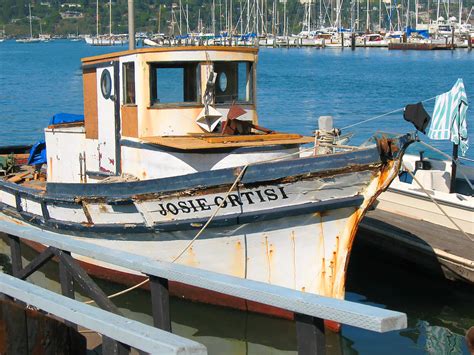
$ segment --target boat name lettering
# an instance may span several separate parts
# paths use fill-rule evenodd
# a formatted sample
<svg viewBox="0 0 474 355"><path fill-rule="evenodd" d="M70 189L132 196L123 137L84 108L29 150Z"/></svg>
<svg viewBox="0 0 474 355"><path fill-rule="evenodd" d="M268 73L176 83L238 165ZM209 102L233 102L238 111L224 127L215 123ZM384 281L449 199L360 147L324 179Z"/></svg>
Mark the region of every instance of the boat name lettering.
<svg viewBox="0 0 474 355"><path fill-rule="evenodd" d="M186 214L209 210L213 207L217 207L222 203L222 208L234 207L246 205L251 205L261 203L265 203L282 199L287 199L288 197L283 187L276 188L268 188L250 191L244 191L239 194L237 193L230 193L225 201L223 196L217 196L213 198L207 198L205 197L179 201L177 202L159 203L159 213L164 216L169 214L176 215L180 213L184 213Z"/></svg>

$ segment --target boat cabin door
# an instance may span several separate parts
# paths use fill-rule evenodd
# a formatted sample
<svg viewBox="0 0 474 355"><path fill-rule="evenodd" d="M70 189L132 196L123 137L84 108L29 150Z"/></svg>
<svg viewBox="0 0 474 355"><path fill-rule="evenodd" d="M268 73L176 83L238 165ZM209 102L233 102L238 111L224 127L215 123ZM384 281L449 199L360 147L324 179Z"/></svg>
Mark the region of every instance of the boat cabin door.
<svg viewBox="0 0 474 355"><path fill-rule="evenodd" d="M98 143L99 167L100 172L105 174L116 175L120 174L120 155L119 136L120 132L119 99L119 62L111 62L104 66L97 68L98 93L97 97L98 115Z"/></svg>

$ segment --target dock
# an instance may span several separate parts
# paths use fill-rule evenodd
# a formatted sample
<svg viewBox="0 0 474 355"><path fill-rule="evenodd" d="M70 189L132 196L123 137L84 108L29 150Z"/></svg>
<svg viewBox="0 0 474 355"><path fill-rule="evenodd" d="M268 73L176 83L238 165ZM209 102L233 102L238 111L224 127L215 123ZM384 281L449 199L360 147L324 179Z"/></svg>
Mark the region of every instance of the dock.
<svg viewBox="0 0 474 355"><path fill-rule="evenodd" d="M449 50L454 49L453 45L449 43L444 44L438 43L409 43L411 42L404 43L400 42L402 43L389 43L388 45L388 49L391 50Z"/></svg>
<svg viewBox="0 0 474 355"><path fill-rule="evenodd" d="M445 227L376 209L368 212L360 225L357 237L357 242L391 256L400 263L408 263L430 273L455 281L460 281L474 284L474 244L458 231ZM469 235L474 238L473 234Z"/></svg>

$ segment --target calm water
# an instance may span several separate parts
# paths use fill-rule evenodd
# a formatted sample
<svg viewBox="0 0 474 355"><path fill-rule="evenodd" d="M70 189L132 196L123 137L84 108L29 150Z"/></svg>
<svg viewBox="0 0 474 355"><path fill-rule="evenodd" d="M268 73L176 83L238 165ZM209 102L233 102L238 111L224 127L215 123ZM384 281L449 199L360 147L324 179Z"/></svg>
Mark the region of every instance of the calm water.
<svg viewBox="0 0 474 355"><path fill-rule="evenodd" d="M458 77L463 77L470 102L474 103L474 54L466 51L403 52L380 49L334 50L298 49L284 50L264 49L260 51L258 85L260 123L264 126L307 134L316 128L317 118L321 115L334 115L336 126L343 127L432 97L450 89ZM408 313L409 327L404 331L378 334L344 326L341 334L329 339L332 354L414 354L437 353L468 354L462 335L474 322L473 289L437 280L405 266L394 263L382 255L371 253L369 257L356 243L348 274L347 299L401 311ZM52 115L59 112L82 113L82 82L79 58L106 52L112 49L88 47L83 43L62 41L26 45L8 41L0 44L0 145L30 143L41 138L43 129ZM296 347L295 330L292 322L208 306L173 299L172 308L173 328L175 332L204 343L212 354L294 354ZM356 135L353 142L360 143L377 130L392 132L406 132L414 130L398 113L352 128ZM137 291L117 301L124 312L147 323L151 322L148 296L146 292ZM56 289L57 268L48 264L44 274L36 274L34 281ZM7 272L11 266L5 244L0 242L0 264ZM474 123L474 109L468 112L471 128ZM449 153L450 144L436 144ZM104 285L110 293L120 286ZM474 159L474 148L470 149L468 157ZM427 106L430 113L434 102L431 101ZM474 135L471 130L470 139L474 143Z"/></svg>

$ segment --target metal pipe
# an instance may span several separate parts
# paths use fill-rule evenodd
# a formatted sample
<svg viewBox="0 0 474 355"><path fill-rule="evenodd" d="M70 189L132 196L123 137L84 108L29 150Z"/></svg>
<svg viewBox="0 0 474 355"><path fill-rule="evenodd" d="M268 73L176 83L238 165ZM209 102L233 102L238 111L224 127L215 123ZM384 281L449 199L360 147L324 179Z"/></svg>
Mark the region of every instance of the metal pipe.
<svg viewBox="0 0 474 355"><path fill-rule="evenodd" d="M135 33L134 12L134 1L132 0L128 0L128 26L129 46L129 50L134 50L135 48Z"/></svg>

